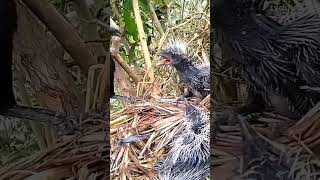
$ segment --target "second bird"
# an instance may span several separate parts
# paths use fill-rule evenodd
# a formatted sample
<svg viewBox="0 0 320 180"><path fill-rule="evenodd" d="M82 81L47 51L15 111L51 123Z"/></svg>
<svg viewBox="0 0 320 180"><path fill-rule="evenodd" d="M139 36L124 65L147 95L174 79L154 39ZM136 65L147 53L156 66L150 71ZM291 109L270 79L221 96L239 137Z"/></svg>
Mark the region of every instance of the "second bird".
<svg viewBox="0 0 320 180"><path fill-rule="evenodd" d="M279 113L297 118L305 114L310 109L320 100L320 96L318 93L306 90L302 88L303 86L320 87L320 18L317 14L301 13L298 18L287 24L280 24L274 21L266 15L259 5L254 3L256 1L226 0L214 0L212 12L214 19L213 25L217 33L220 38L219 43L223 49L228 49L228 52L222 52L231 55L230 61L234 69L241 73L241 77L247 82L251 90L256 94L260 94L268 105L270 104Z"/></svg>
<svg viewBox="0 0 320 180"><path fill-rule="evenodd" d="M175 41L171 41L163 51L161 51L159 55L164 59L156 65L169 65L175 68L178 74L180 79L184 84L187 90L187 94L184 95L184 97L189 97L194 96L198 98L203 99L210 94L210 81L209 83L210 67L208 66L200 66L193 63L190 55L189 55L185 44L184 44L179 41L173 40Z"/></svg>

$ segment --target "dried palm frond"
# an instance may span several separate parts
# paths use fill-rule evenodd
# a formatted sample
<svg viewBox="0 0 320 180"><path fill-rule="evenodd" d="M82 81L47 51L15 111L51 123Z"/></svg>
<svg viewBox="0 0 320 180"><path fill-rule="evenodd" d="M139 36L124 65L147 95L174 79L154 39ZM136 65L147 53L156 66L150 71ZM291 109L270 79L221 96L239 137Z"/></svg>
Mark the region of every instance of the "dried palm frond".
<svg viewBox="0 0 320 180"><path fill-rule="evenodd" d="M74 135L61 137L55 145L46 150L25 159L20 160L7 167L2 168L0 171L0 179L10 179L14 180L27 179L47 179L51 178L58 179L64 179L70 177L74 177L80 180L93 179L106 179L109 175L109 170L106 165L109 163L109 155L108 153L110 149L106 141L106 132L105 130L108 124L105 118L98 115L94 115L84 119L80 126L80 132Z"/></svg>
<svg viewBox="0 0 320 180"><path fill-rule="evenodd" d="M127 107L120 112L111 115L111 174L114 179L129 178L137 179L146 178L148 179L157 178L155 171L155 166L158 161L165 158L172 141L174 139L184 130L184 122L186 105L182 104L176 105L176 99L162 99L160 100L141 101ZM201 104L207 105L208 99L201 101ZM198 105L202 107L204 105Z"/></svg>
<svg viewBox="0 0 320 180"><path fill-rule="evenodd" d="M246 124L240 123L242 120L236 115L230 116L236 119L237 123L229 125L225 123L216 123L218 127L216 128L215 139L212 151L217 153L211 155L212 161L214 177L219 178L241 178L246 179L250 178L257 179L265 178L267 179L274 178L298 180L308 179L315 180L320 178L319 141L317 140L319 136L317 129L320 119L319 105L317 105L304 116L301 120L297 122L276 114L270 113L266 113L252 114L246 117ZM226 120L226 116L214 116L215 121ZM243 131L244 127L250 130ZM230 111L224 111L224 113L230 113Z"/></svg>

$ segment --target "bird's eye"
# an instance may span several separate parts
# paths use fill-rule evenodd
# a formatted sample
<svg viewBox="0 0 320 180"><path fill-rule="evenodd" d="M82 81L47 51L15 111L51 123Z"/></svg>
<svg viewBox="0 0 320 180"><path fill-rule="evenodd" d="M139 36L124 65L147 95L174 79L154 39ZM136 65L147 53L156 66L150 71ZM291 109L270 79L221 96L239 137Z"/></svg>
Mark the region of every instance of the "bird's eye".
<svg viewBox="0 0 320 180"><path fill-rule="evenodd" d="M201 129L197 128L195 131L195 134L200 134L201 133Z"/></svg>
<svg viewBox="0 0 320 180"><path fill-rule="evenodd" d="M200 125L194 125L192 128L193 132L196 134L200 134L201 132L201 130L202 126Z"/></svg>

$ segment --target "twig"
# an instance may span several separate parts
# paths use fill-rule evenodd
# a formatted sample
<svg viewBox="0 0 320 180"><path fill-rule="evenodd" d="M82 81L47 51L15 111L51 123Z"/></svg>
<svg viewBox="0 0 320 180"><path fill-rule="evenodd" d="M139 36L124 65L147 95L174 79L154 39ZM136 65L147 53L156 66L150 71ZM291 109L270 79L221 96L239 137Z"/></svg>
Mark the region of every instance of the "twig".
<svg viewBox="0 0 320 180"><path fill-rule="evenodd" d="M146 40L146 36L143 27L142 20L140 14L139 5L139 1L137 0L132 0L133 9L136 22L138 30L140 41L140 43L144 59L145 63L145 69L147 73L147 75L151 82L153 82L155 79L151 60L150 55L147 44ZM152 89L152 94L153 96L157 94L158 94L158 89L155 83Z"/></svg>

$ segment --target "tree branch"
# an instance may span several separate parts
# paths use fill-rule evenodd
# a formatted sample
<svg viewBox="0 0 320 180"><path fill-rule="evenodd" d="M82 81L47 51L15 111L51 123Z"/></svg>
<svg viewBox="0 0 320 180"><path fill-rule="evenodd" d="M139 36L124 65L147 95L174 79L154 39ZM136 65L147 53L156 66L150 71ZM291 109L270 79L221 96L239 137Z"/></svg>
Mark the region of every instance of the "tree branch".
<svg viewBox="0 0 320 180"><path fill-rule="evenodd" d="M146 40L146 36L143 27L142 20L140 15L139 4L138 0L132 0L134 14L138 30L140 41L141 48L142 50L145 63L145 69L147 74L146 74L150 81L153 82L155 81L154 72L152 66L152 64ZM158 91L155 83L153 83L152 88L152 93L150 93L154 96L158 94Z"/></svg>
<svg viewBox="0 0 320 180"><path fill-rule="evenodd" d="M58 12L54 6L50 4L47 0L22 0L34 13L49 29L65 49L77 63L78 63L84 74L87 74L90 66L96 64L97 61L89 50L72 25Z"/></svg>
<svg viewBox="0 0 320 180"><path fill-rule="evenodd" d="M119 44L121 40L121 38L117 36L115 37L113 37L111 41L112 42L111 49L111 53L113 57L120 65L128 74L133 80L135 83L136 84L137 84L142 81L142 77L136 74L127 64L122 58L119 53Z"/></svg>
<svg viewBox="0 0 320 180"><path fill-rule="evenodd" d="M157 31L159 32L160 36L163 36L164 35L164 31L163 30L156 14L152 4L150 0L147 0L148 5L150 10L150 15L154 25Z"/></svg>

